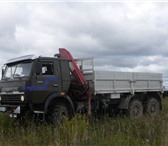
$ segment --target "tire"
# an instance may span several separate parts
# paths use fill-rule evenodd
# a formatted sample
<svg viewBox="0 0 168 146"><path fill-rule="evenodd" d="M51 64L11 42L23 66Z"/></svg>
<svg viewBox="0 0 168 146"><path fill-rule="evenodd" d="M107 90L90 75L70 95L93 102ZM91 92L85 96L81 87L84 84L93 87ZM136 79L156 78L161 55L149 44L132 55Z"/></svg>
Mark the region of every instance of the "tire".
<svg viewBox="0 0 168 146"><path fill-rule="evenodd" d="M130 118L137 118L142 116L143 114L143 106L141 101L137 99L134 99L130 102L127 113Z"/></svg>
<svg viewBox="0 0 168 146"><path fill-rule="evenodd" d="M49 108L49 111L47 115L47 122L52 125L55 126L59 126L64 122L65 118L68 118L69 120L69 116L68 109L65 104L61 103L54 105Z"/></svg>
<svg viewBox="0 0 168 146"><path fill-rule="evenodd" d="M148 99L147 102L145 110L146 114L150 116L155 116L159 114L160 112L160 103L156 98L152 97Z"/></svg>

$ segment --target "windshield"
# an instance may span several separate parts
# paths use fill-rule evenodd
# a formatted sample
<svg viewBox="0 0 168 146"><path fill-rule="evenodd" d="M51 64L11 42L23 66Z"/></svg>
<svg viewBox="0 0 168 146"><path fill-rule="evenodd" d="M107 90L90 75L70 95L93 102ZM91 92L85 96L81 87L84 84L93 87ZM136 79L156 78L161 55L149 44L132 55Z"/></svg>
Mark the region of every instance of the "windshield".
<svg viewBox="0 0 168 146"><path fill-rule="evenodd" d="M25 62L27 63L22 63L11 65L7 65L6 68L3 78L6 79L6 78L8 79L12 79L16 77L22 77L29 76L31 68L32 62Z"/></svg>

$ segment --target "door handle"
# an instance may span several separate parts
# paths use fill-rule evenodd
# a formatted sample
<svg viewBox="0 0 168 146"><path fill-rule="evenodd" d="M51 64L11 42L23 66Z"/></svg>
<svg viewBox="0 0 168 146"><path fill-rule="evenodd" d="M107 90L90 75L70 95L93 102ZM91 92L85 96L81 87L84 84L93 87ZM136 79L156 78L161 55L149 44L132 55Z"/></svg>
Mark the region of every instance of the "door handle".
<svg viewBox="0 0 168 146"><path fill-rule="evenodd" d="M43 81L37 81L37 83L43 83Z"/></svg>
<svg viewBox="0 0 168 146"><path fill-rule="evenodd" d="M58 87L58 84L52 84L53 87Z"/></svg>

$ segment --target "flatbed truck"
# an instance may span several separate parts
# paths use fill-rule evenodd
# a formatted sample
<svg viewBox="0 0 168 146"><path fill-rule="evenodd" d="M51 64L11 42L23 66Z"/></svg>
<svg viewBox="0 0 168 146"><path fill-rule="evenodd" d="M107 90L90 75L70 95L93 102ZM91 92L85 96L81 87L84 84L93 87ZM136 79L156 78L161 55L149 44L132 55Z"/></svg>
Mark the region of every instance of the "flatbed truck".
<svg viewBox="0 0 168 146"><path fill-rule="evenodd" d="M110 114L119 111L124 111L129 117L138 117L144 114L154 116L158 114L162 108L162 100L164 91L163 84L162 74L158 73L128 72L100 71L95 70L94 67L93 58L82 58L74 59L69 51L63 48L59 48L59 53L52 57L37 57L34 55L29 55L11 59L7 61L3 70L2 71L2 78L0 82L0 112L8 113L12 117L24 117L27 112L29 112L37 116L41 120L45 120L52 124L57 124L62 121L64 116L72 118L74 114L79 112L91 114L104 111Z"/></svg>

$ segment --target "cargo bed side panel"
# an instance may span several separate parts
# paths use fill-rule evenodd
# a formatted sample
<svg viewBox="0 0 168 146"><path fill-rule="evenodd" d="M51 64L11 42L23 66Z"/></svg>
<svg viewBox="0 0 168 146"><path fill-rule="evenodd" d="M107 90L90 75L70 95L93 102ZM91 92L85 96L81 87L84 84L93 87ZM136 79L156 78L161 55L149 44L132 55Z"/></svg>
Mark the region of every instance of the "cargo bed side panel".
<svg viewBox="0 0 168 146"><path fill-rule="evenodd" d="M123 72L119 72L101 71L95 71L93 77L93 86L95 94L112 93L131 93L138 92L157 91L162 91L162 74L156 73L139 73Z"/></svg>

